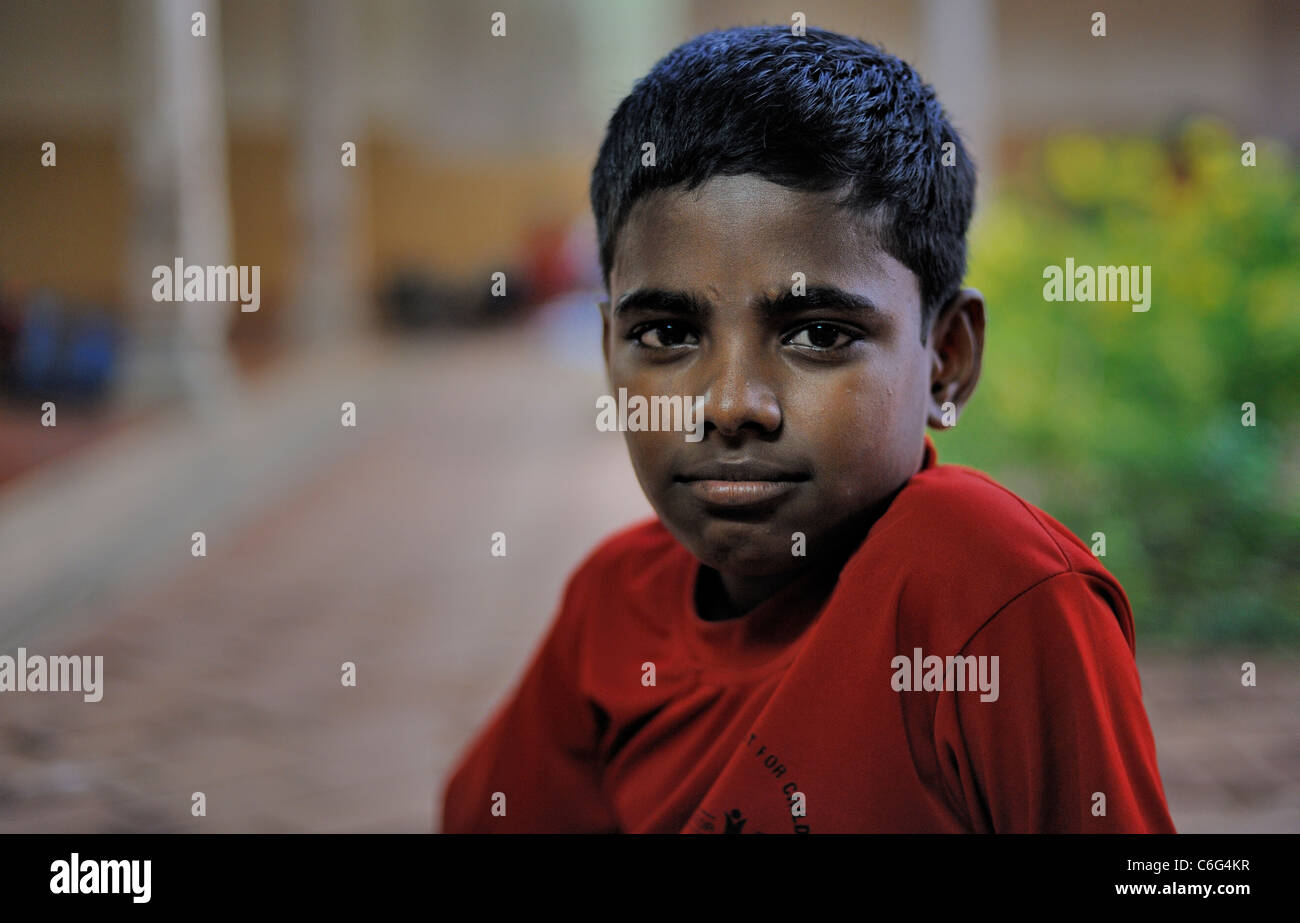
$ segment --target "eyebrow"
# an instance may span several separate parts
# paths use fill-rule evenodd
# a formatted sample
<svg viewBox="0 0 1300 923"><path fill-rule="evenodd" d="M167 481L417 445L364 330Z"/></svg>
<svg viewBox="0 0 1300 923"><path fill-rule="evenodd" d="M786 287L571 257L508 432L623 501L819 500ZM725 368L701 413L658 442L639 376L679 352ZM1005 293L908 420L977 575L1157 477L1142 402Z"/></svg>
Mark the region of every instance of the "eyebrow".
<svg viewBox="0 0 1300 923"><path fill-rule="evenodd" d="M765 295L755 303L755 308L768 320L813 310L834 309L847 310L859 314L865 322L886 320L885 314L870 298L830 285L807 286L803 296L786 290L776 296ZM669 290L657 288L640 288L627 293L618 299L612 314L672 313L705 321L714 308L708 299L694 292Z"/></svg>

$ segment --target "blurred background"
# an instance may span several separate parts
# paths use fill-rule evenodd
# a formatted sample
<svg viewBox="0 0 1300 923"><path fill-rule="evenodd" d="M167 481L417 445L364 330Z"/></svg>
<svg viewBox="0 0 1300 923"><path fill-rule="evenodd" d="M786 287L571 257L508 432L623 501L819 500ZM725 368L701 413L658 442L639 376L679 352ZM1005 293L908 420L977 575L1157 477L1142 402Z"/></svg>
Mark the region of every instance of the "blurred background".
<svg viewBox="0 0 1300 923"><path fill-rule="evenodd" d="M436 830L450 764L512 685L551 618L565 577L601 536L649 513L619 439L593 429L594 398L605 391L599 346L599 273L586 187L606 120L635 80L674 45L712 27L790 22L791 8L772 2L558 0L544 3L149 0L97 3L9 0L0 7L0 653L103 655L104 700L86 705L77 694L0 696L0 832ZM1229 5L1201 0L1106 4L1106 36L1092 36L1094 3L1017 0L842 1L800 6L809 24L862 36L913 62L935 86L980 163L981 185L969 278L989 302L988 346L980 389L956 430L935 437L941 460L983 468L1093 544L1097 531L1137 613L1140 670L1171 810L1181 832L1300 831L1300 374L1299 7L1256 0ZM1069 257L1080 264L1151 264L1153 305L1044 303L1042 270ZM260 265L261 305L153 302L152 266ZM506 558L487 553L496 531L507 534ZM1241 685L1242 662L1257 664L1258 686ZM340 685L342 662L356 664L356 688ZM207 816L191 815L192 793L206 794ZM506 13L506 36L491 35L493 12ZM354 403L356 426L341 425L344 402Z"/></svg>

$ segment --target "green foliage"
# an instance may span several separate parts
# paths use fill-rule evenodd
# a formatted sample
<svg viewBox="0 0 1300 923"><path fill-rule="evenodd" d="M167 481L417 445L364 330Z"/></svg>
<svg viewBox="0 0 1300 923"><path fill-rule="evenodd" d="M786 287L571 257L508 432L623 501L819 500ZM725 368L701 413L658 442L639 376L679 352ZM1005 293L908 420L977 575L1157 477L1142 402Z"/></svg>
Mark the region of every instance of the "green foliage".
<svg viewBox="0 0 1300 923"><path fill-rule="evenodd" d="M1133 603L1141 638L1198 645L1300 643L1300 215L1300 178L1288 148L1257 138L1257 166L1242 165L1241 139L1220 123L1199 119L1168 140L1071 134L1053 138L1034 151L1029 168L990 204L973 233L970 283L985 294L988 320L985 362L979 387L956 429L936 438L942 461L981 467L1064 523L1089 544L1094 531L1107 534L1105 565L1121 580ZM1071 256L1077 265L1151 265L1151 309L1138 314L1126 303L1044 301L1043 270ZM1243 402L1256 405L1257 426L1242 426Z"/></svg>

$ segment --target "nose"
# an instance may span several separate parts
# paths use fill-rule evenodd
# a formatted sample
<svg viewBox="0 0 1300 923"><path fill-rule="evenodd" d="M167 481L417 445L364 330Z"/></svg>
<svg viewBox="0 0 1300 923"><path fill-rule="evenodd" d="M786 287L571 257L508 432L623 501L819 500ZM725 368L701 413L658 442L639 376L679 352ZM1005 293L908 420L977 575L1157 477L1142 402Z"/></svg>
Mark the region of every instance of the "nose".
<svg viewBox="0 0 1300 923"><path fill-rule="evenodd" d="M703 415L706 432L710 425L725 437L736 437L747 427L760 434L776 433L782 422L781 404L771 373L763 362L737 344L729 347L720 347L710 366L710 375L705 396Z"/></svg>

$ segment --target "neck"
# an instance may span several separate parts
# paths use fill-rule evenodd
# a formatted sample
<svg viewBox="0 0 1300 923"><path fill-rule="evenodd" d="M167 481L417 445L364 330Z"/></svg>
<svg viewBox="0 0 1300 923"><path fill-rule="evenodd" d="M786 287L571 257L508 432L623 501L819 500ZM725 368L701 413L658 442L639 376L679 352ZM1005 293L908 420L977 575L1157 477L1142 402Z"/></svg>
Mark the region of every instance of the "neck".
<svg viewBox="0 0 1300 923"><path fill-rule="evenodd" d="M774 595L801 575L805 570L795 570L781 574L757 576L745 576L721 573L707 566L701 566L699 582L696 591L697 610L702 618L708 621L719 621L743 616Z"/></svg>
<svg viewBox="0 0 1300 923"><path fill-rule="evenodd" d="M701 567L695 596L697 611L702 619L716 621L743 616L796 580L814 570L836 575L862 544L871 528L897 496L897 489L878 504L823 540L823 553L813 558L802 559L805 563L789 571L755 576L721 572L705 565Z"/></svg>

